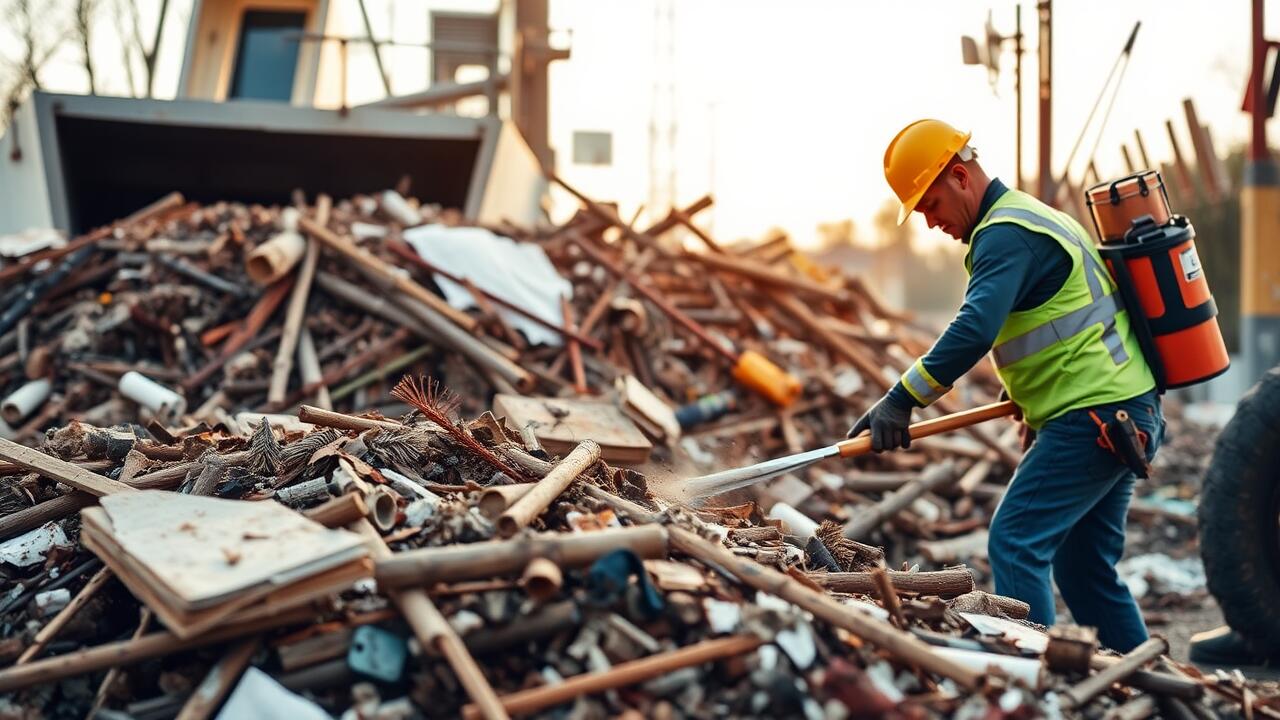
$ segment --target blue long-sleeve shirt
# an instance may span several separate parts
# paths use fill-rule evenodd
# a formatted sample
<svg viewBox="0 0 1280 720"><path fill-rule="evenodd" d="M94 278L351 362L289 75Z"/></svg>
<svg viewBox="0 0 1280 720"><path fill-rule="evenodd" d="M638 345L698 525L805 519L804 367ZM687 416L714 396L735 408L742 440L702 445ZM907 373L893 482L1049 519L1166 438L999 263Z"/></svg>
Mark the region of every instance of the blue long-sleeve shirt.
<svg viewBox="0 0 1280 720"><path fill-rule="evenodd" d="M1000 329L1010 312L1035 308L1052 298L1066 282L1071 270L1071 257L1053 238L1012 223L997 223L980 230L969 241L972 245L972 270L963 302L955 317L922 360L925 368L935 381L948 387L976 364L992 347ZM994 204L1008 189L999 179L993 179L985 193L978 212L978 218L984 218ZM899 381L889 392L889 400L902 407L920 405Z"/></svg>

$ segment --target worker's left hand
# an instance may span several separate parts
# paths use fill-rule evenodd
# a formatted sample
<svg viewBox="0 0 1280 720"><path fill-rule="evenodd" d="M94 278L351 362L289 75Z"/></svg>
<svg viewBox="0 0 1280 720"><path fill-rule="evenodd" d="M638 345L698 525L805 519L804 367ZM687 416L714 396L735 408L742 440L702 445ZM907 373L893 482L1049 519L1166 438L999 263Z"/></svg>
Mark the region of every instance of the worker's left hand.
<svg viewBox="0 0 1280 720"><path fill-rule="evenodd" d="M904 407L895 403L886 395L870 409L852 426L846 437L853 438L870 429L872 444L872 450L877 453L898 448L909 448L911 442L909 429L911 410L910 406Z"/></svg>

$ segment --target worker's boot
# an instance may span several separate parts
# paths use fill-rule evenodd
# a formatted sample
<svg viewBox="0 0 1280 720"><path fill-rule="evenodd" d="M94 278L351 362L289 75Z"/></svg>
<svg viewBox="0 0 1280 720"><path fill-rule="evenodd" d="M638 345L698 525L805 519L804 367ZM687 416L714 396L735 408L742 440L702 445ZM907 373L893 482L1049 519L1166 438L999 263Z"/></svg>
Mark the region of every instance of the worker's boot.
<svg viewBox="0 0 1280 720"><path fill-rule="evenodd" d="M1189 658L1191 662L1202 665L1237 667L1244 666L1260 666L1280 664L1280 659L1274 649L1260 648L1256 642L1224 625L1216 629L1195 634L1190 639Z"/></svg>

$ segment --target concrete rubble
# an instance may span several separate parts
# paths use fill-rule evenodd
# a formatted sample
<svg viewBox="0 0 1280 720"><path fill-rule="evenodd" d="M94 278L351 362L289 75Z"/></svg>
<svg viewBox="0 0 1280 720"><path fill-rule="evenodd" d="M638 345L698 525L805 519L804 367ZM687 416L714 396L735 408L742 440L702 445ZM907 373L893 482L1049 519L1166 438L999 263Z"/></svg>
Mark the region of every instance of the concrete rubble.
<svg viewBox="0 0 1280 720"><path fill-rule="evenodd" d="M1172 659L1160 638L1122 657L1098 647L1089 628L1032 626L1023 603L991 594L984 532L1019 456L1015 426L1003 421L913 443L911 451L838 461L709 498L689 498L684 479L834 442L928 344L934 333L877 300L859 279L819 266L780 237L748 249L721 246L696 225L710 197L639 230L590 197L564 226L469 228L456 213L420 205L404 190L331 202L325 197L284 209L168 198L117 224L0 263L0 662L0 717L230 718L269 703L297 717L959 717L1280 717L1277 688L1228 673L1207 674ZM1193 496L1213 437L1171 411L1172 434L1152 480L1137 489L1127 578L1152 616L1204 598L1203 575L1195 576ZM938 409L942 413L994 401L998 387L990 367L979 367ZM759 356L775 368L742 374L743 359Z"/></svg>

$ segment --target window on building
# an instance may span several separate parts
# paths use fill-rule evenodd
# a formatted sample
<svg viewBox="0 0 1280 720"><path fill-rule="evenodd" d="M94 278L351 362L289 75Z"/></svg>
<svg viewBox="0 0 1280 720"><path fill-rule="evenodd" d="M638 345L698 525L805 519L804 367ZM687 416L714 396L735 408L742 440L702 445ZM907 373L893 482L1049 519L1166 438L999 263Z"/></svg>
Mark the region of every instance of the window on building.
<svg viewBox="0 0 1280 720"><path fill-rule="evenodd" d="M431 16L431 30L433 74L435 82L457 82L459 69L466 66L479 66L485 68L486 75L490 65L494 62L498 41L498 24L496 15L432 11Z"/></svg>
<svg viewBox="0 0 1280 720"><path fill-rule="evenodd" d="M300 35L305 25L306 12L294 12L250 10L244 14L228 98L237 98L288 101L292 98L294 81L301 40Z"/></svg>
<svg viewBox="0 0 1280 720"><path fill-rule="evenodd" d="M611 132L589 131L575 131L573 135L573 160L574 164L608 166L612 164L612 136Z"/></svg>

